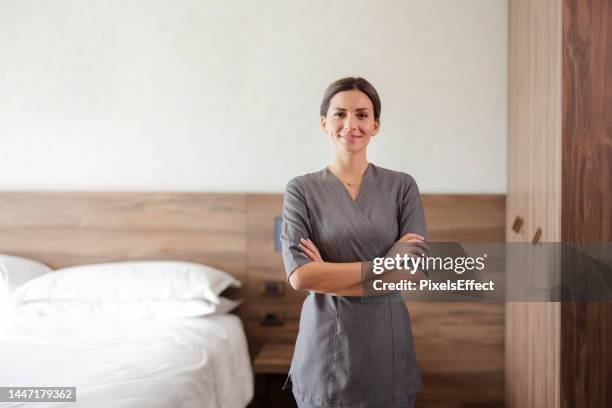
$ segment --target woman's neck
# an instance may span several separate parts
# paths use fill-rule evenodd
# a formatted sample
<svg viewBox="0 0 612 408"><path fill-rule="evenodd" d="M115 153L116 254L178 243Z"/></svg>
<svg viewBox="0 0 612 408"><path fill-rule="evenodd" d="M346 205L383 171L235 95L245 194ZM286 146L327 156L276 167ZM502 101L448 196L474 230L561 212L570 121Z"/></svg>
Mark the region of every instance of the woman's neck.
<svg viewBox="0 0 612 408"><path fill-rule="evenodd" d="M343 155L335 154L334 159L330 166L330 171L343 180L351 182L359 181L366 170L368 166L368 162L366 158L365 154L349 155Z"/></svg>

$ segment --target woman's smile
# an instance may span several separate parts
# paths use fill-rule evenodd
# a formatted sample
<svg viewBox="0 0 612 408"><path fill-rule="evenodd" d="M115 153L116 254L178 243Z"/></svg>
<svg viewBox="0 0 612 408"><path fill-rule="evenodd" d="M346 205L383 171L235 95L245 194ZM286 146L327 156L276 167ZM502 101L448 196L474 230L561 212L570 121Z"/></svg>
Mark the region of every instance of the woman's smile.
<svg viewBox="0 0 612 408"><path fill-rule="evenodd" d="M350 134L351 135L340 135L340 138L346 142L344 143L355 143L359 141L362 137L363 136Z"/></svg>

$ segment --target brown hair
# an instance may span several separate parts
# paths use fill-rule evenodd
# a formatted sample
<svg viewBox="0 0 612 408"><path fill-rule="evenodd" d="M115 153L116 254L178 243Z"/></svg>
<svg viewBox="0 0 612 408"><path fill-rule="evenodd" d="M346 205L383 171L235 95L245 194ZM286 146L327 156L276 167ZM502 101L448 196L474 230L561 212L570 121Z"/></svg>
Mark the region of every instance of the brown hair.
<svg viewBox="0 0 612 408"><path fill-rule="evenodd" d="M374 114L375 120L379 121L381 110L381 104L379 96L375 88L366 80L360 77L346 77L333 82L329 85L324 94L323 100L320 107L320 116L326 116L329 108L330 102L333 96L340 92L350 90L358 90L366 94L373 104Z"/></svg>

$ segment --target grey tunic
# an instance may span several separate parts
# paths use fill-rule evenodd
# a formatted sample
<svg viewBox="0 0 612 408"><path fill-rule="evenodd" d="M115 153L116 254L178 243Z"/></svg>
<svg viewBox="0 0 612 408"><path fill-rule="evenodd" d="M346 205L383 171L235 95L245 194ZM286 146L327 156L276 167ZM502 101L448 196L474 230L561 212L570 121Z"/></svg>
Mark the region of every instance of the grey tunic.
<svg viewBox="0 0 612 408"><path fill-rule="evenodd" d="M322 407L362 408L405 407L410 396L422 388L419 367L415 357L410 317L407 309L399 293L374 297L375 301L365 301L360 297L343 297L311 292L303 303L297 340L289 375L294 394L300 399ZM287 185L284 197L281 236L284 263L288 277L299 267L312 261L299 250L300 238L309 238L316 244L324 260L330 262L352 262L368 260L384 255L399 238L410 231L426 237L425 217L417 185L411 176L379 167L370 163L364 174L359 194L354 201L340 180L327 169L294 178Z"/></svg>

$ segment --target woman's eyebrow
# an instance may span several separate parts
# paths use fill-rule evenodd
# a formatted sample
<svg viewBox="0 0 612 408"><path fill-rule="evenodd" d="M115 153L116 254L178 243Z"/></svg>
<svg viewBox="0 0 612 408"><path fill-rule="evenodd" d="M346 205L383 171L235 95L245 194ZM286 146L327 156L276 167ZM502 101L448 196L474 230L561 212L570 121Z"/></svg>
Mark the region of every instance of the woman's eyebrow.
<svg viewBox="0 0 612 408"><path fill-rule="evenodd" d="M333 109L337 111L347 111L347 109L339 107L335 107L331 109ZM370 111L370 109L368 108L363 107L361 108L357 108L356 111Z"/></svg>

